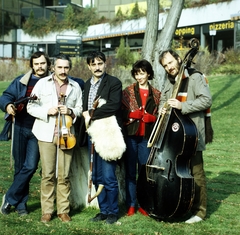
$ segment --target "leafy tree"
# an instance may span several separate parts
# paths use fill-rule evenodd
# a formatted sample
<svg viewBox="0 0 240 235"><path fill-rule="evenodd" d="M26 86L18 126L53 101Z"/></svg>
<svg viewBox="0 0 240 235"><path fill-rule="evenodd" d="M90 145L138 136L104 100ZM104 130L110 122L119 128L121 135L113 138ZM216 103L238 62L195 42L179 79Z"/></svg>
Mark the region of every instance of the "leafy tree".
<svg viewBox="0 0 240 235"><path fill-rule="evenodd" d="M76 17L73 7L71 5L67 5L67 6L64 10L63 17L64 15L64 19L63 21L64 27L67 29L71 29L69 30L75 29L77 25L76 21Z"/></svg>
<svg viewBox="0 0 240 235"><path fill-rule="evenodd" d="M123 18L121 19L125 18L123 13L121 7L119 7L116 15L118 18Z"/></svg>
<svg viewBox="0 0 240 235"><path fill-rule="evenodd" d="M127 18L127 16L123 14L121 7L119 7L117 12L116 17L115 17L110 21L110 25L116 26L116 25L120 24L126 20Z"/></svg>
<svg viewBox="0 0 240 235"><path fill-rule="evenodd" d="M42 37L47 34L51 32L60 32L64 30L77 30L79 34L82 34L86 32L89 25L93 24L97 21L97 17L95 9L90 7L85 8L81 9L74 7L76 8L73 7L69 4L64 10L63 16L63 20L58 21L56 16L53 12L52 14L51 12L50 19L48 20L44 18L39 19L35 19L34 12L31 10L29 17L23 25L23 28L24 32L32 36Z"/></svg>
<svg viewBox="0 0 240 235"><path fill-rule="evenodd" d="M80 9L80 11L78 7L78 11L76 8L75 16L75 20L76 24L75 24L77 31L81 34L85 33L87 30L89 25L92 25L97 23L97 18L96 9L91 7L85 7L87 8Z"/></svg>
<svg viewBox="0 0 240 235"><path fill-rule="evenodd" d="M124 38L121 38L120 40L120 44L118 49L117 52L116 56L117 60L117 64L126 67L133 64L134 60L134 56L130 49L129 45L125 46L125 42Z"/></svg>
<svg viewBox="0 0 240 235"><path fill-rule="evenodd" d="M132 10L130 15L130 19L137 19L141 17L145 16L145 13L141 12L139 8L138 2L136 2Z"/></svg>
<svg viewBox="0 0 240 235"><path fill-rule="evenodd" d="M29 17L23 25L23 28L24 32L32 36L35 36L40 38L44 36L50 32L50 30L47 26L48 21L44 18L37 19L35 18L33 10L31 10L30 13Z"/></svg>
<svg viewBox="0 0 240 235"><path fill-rule="evenodd" d="M49 30L47 31L53 31L52 29L54 29L54 31L57 31L60 29L60 25L58 23L56 15L52 12L51 12L49 20L47 23L47 26Z"/></svg>
<svg viewBox="0 0 240 235"><path fill-rule="evenodd" d="M82 34L86 32L89 25L91 25L95 23L97 18L97 14L96 13L95 8L89 7L84 8L80 9L80 8L73 7L69 4L68 4L64 11L64 18L61 29L63 30L66 29L72 30L76 29L79 33L80 34Z"/></svg>

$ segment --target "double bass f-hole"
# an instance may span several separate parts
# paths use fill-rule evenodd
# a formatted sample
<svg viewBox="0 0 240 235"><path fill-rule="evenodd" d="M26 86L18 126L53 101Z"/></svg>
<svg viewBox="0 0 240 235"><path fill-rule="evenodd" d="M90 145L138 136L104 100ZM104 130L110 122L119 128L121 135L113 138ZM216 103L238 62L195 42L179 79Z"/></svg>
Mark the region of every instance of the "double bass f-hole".
<svg viewBox="0 0 240 235"><path fill-rule="evenodd" d="M59 147L62 149L71 149L75 146L76 142L76 140L75 136L71 133L70 129L72 125L72 117L68 115L62 114L61 115L61 119L57 121L60 121L59 134ZM65 101L66 96L65 95L61 93L60 102L64 106L66 102Z"/></svg>
<svg viewBox="0 0 240 235"><path fill-rule="evenodd" d="M167 158L166 163L168 163L169 166L167 174L168 178L169 181L171 182L175 181L174 180L173 176L171 179L171 175L172 165L173 164L171 160L169 158L168 160Z"/></svg>

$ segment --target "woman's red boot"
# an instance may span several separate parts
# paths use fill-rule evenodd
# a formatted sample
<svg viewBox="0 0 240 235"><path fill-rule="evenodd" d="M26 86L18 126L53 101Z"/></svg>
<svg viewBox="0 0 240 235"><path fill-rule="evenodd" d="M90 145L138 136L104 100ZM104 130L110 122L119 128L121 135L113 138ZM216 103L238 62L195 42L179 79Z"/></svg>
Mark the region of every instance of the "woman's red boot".
<svg viewBox="0 0 240 235"><path fill-rule="evenodd" d="M127 216L131 216L134 215L135 211L135 208L134 207L130 207L128 211Z"/></svg>
<svg viewBox="0 0 240 235"><path fill-rule="evenodd" d="M140 207L138 210L142 215L147 216L148 216L148 214L145 210Z"/></svg>

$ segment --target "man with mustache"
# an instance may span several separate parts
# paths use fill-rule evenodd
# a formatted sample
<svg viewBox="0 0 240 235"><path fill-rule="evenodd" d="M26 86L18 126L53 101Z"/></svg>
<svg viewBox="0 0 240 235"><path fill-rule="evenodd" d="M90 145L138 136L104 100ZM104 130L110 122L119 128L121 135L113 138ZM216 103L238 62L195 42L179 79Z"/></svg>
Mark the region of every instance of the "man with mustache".
<svg viewBox="0 0 240 235"><path fill-rule="evenodd" d="M29 183L38 166L39 158L39 152L37 140L31 131L35 118L28 114L26 110L26 103L20 103L21 111L14 106L14 102L20 99L30 97L31 92L36 83L44 77L48 75L51 63L49 57L43 52L39 51L34 53L33 53L30 59L30 65L31 69L29 72L14 79L7 89L5 90L0 98L0 109L10 115L10 123L13 116L14 120L14 129L12 139L12 153L14 160L14 179L12 184L6 193L3 197L1 208L0 212L5 215L9 214L11 212L11 208L13 205L20 217L28 214L27 205L29 194Z"/></svg>
<svg viewBox="0 0 240 235"><path fill-rule="evenodd" d="M92 77L87 80L84 88L83 113L84 119L89 121L90 117L92 121L99 120L115 115L120 126L121 126L121 110L122 88L122 84L119 79L106 73L106 56L101 52L98 51L90 53L87 57L87 61L88 67L92 74ZM102 192L98 195L98 203L101 211L95 217L90 220L93 222L97 222L106 220L106 224L112 224L117 221L119 212L118 201L118 182L115 173L117 162L113 160L110 161L104 160L101 155L94 150L92 180L97 190L100 185L104 185ZM94 110L93 107L94 100L99 97L107 102ZM91 141L89 136L89 154L91 151ZM113 139L111 140L117 143L118 144L117 140Z"/></svg>
<svg viewBox="0 0 240 235"><path fill-rule="evenodd" d="M72 62L68 56L63 54L58 54L53 60L53 74L41 80L34 88L32 92L34 94L38 97L38 100L29 103L27 107L27 111L36 118L33 126L32 131L38 140L42 168L41 191L41 201L42 213L41 222L46 223L51 220L54 212L54 203L56 198L57 217L63 222L69 222L71 219L69 215L70 209L69 194L70 196L70 185L69 174L73 151L74 144L74 140L71 135L74 135L74 126L70 124L75 123L77 116L81 116L82 110L82 92L80 87L77 82L68 77L69 72L72 66Z"/></svg>

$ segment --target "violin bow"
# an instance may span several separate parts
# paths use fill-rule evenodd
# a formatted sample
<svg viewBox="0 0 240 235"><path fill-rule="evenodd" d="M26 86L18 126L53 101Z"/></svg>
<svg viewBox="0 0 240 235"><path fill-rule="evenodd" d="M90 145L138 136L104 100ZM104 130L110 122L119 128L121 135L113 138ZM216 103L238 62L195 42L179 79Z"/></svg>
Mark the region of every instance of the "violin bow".
<svg viewBox="0 0 240 235"><path fill-rule="evenodd" d="M94 145L92 142L91 149L91 153L90 164L90 168L88 174L89 179L88 196L88 203L90 204L92 200L96 198L101 192L104 186L104 185L101 184L99 185L97 190L94 196L93 197L91 196L92 182L92 177L93 163L94 149Z"/></svg>
<svg viewBox="0 0 240 235"><path fill-rule="evenodd" d="M60 142L60 118L61 114L60 116L60 111L58 111L58 115L57 130L58 131L57 138L57 149L56 164L56 178L58 178L58 160L59 156ZM61 100L65 98L65 97L63 93L60 94L61 97L58 98L58 101L61 102L63 101Z"/></svg>
<svg viewBox="0 0 240 235"><path fill-rule="evenodd" d="M60 142L59 144L60 140L60 112L58 112L58 117L57 128L58 132L57 137L57 149L56 164L56 180L58 177L58 160L59 156Z"/></svg>

